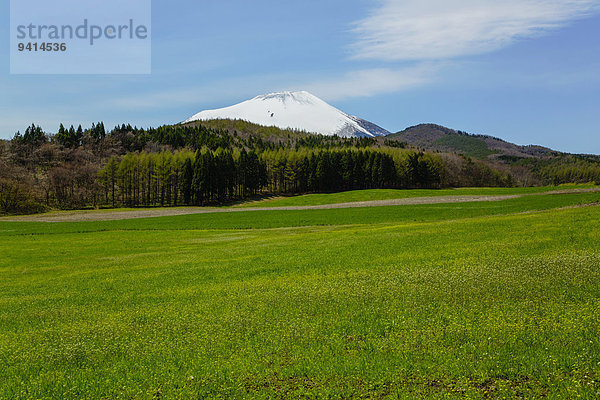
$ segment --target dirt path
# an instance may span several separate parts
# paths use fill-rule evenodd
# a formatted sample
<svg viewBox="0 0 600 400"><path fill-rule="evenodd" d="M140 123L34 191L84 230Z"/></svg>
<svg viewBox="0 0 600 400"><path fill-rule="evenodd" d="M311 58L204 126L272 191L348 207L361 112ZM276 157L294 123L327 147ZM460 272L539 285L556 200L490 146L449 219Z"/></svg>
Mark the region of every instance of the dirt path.
<svg viewBox="0 0 600 400"><path fill-rule="evenodd" d="M342 203L322 205L304 206L240 208L218 208L196 207L166 208L143 209L126 211L83 211L61 212L24 216L0 218L0 221L55 222L104 221L184 215L218 213L268 211L318 210L323 209L340 209L351 208L433 204L477 202L492 202L537 195L552 194L568 194L577 193L600 192L600 189L576 189L574 190L561 190L543 193L508 195L488 195L420 197L410 198Z"/></svg>

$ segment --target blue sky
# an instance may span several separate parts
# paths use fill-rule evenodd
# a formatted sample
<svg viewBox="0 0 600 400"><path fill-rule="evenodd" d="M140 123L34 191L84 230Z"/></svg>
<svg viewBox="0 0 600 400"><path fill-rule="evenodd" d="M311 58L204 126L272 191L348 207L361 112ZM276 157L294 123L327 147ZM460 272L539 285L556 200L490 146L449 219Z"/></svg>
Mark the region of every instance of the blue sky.
<svg viewBox="0 0 600 400"><path fill-rule="evenodd" d="M53 133L60 123L89 125L102 119L109 126L124 122L146 127L182 121L200 110L227 106L264 93L281 90L308 90L346 112L368 119L393 132L425 121L475 133L485 133L521 144L541 144L563 151L600 154L600 0L418 0L308 0L292 2L266 0L190 1L152 1L152 75L9 75L9 1L1 2L0 13L4 16L0 26L0 94L0 137L7 138L34 122Z"/></svg>

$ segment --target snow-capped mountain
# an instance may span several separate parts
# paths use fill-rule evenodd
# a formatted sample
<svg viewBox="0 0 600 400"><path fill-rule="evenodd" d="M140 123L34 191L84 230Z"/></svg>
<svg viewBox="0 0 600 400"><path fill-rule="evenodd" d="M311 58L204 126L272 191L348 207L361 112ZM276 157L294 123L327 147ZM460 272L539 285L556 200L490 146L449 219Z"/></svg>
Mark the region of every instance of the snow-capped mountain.
<svg viewBox="0 0 600 400"><path fill-rule="evenodd" d="M294 129L326 135L336 135L344 137L370 137L388 135L388 131L372 123L356 117L348 115L315 96L305 91L298 92L281 92L262 95L230 107L214 110L203 111L186 120L185 123L196 121L219 119L238 119L265 126L273 126L283 129Z"/></svg>

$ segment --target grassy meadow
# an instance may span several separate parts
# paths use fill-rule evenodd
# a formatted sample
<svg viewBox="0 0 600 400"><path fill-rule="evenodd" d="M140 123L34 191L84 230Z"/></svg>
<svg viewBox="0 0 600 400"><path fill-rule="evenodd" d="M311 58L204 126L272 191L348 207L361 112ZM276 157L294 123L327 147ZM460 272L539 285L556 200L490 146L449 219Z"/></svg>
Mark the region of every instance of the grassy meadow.
<svg viewBox="0 0 600 400"><path fill-rule="evenodd" d="M429 189L400 190L390 189L360 190L336 193L318 194L313 194L267 199L256 202L249 202L241 205L238 207L279 207L325 205L352 202L387 200L404 199L422 197L463 196L490 196L513 195L539 194L556 191L569 191L593 188L595 185L577 184L564 184L566 185L539 187L507 188L496 188L492 187L484 188Z"/></svg>
<svg viewBox="0 0 600 400"><path fill-rule="evenodd" d="M345 209L253 211L114 221L49 223L0 221L0 399L69 399L340 398L407 399L568 398L597 399L600 395L600 206L584 206L600 202L600 193L544 194L494 202L419 205ZM338 196L373 201L389 195L383 191ZM294 205L325 204L332 199L297 197Z"/></svg>

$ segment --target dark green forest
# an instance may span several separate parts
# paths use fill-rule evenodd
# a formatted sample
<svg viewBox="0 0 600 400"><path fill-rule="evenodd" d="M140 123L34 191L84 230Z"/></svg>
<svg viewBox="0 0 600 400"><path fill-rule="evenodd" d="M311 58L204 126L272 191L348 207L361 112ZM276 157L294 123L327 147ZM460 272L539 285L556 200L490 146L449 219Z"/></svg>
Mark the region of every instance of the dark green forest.
<svg viewBox="0 0 600 400"><path fill-rule="evenodd" d="M56 134L48 134L34 124L15 134L11 141L0 141L0 213L11 214L42 212L51 209L76 209L125 206L132 207L224 204L265 195L285 195L383 188L409 189L484 186L523 186L566 183L600 182L600 163L597 157L565 155L544 158L518 159L492 163L450 153L430 152L411 147L399 141L385 138L345 138L324 136L255 125L241 121L211 121L202 124L178 125L147 129L123 125L107 131L102 121L87 128L60 125Z"/></svg>

